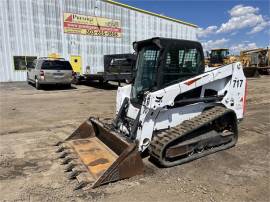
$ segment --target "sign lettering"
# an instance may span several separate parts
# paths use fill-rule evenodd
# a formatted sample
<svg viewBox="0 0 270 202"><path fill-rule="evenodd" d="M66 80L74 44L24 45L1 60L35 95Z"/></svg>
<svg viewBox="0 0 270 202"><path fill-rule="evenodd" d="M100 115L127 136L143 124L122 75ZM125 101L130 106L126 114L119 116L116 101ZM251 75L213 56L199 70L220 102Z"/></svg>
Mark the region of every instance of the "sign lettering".
<svg viewBox="0 0 270 202"><path fill-rule="evenodd" d="M107 18L88 16L70 13L64 13L64 33L77 34L108 37L121 37L122 35L121 23L120 20L115 20Z"/></svg>

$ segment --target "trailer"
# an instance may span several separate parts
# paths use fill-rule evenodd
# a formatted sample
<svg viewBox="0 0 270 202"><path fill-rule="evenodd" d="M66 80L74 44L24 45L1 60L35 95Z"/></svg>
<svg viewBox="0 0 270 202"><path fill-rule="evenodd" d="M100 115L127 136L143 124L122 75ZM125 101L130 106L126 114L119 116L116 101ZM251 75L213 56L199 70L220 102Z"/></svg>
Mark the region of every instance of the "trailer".
<svg viewBox="0 0 270 202"><path fill-rule="evenodd" d="M132 79L132 72L134 65L135 67L136 60L136 56L137 55L128 53L126 54L120 54L104 55L104 71L100 72L98 72L95 74L87 73L90 68L90 66L86 67L86 73L82 74L77 74L75 80L74 84L78 84L82 81L98 81L101 83L106 83L110 81L117 81L118 83L123 82L130 83Z"/></svg>

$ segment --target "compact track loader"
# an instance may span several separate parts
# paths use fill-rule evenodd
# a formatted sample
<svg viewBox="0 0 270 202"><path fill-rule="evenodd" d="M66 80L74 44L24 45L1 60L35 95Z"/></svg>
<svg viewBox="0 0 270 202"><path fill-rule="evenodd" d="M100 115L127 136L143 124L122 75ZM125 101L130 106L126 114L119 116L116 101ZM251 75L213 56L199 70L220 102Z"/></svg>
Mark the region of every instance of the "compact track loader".
<svg viewBox="0 0 270 202"><path fill-rule="evenodd" d="M202 47L200 43L192 41L161 38L152 38L152 39L136 42L133 45L138 57L135 70L133 83L119 88L117 92L117 112L114 120L101 120L91 117L83 123L64 141L57 143L59 156L65 166L65 171L69 173L69 179L75 179L79 182L75 189L84 188L94 188L107 183L119 180L143 173L144 169L142 157L149 155L152 160L164 167L176 166L236 145L238 135L237 124L243 118L245 109L247 83L240 63L235 63L211 69L210 71L205 71L204 57Z"/></svg>

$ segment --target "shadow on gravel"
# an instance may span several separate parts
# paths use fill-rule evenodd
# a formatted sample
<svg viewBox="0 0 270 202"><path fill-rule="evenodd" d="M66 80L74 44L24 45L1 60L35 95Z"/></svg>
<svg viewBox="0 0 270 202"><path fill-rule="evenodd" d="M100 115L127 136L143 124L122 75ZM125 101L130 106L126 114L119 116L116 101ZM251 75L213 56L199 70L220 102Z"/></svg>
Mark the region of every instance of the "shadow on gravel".
<svg viewBox="0 0 270 202"><path fill-rule="evenodd" d="M69 85L63 85L59 84L51 85L42 84L40 87L41 92L42 90L47 91L62 90L72 90L77 89L76 86L72 85L71 86ZM35 88L35 85L31 83L32 84L26 84L29 86L33 88Z"/></svg>
<svg viewBox="0 0 270 202"><path fill-rule="evenodd" d="M72 90L77 89L76 87L72 85L73 86L61 85L44 85L42 86L41 86L40 90L48 91L61 90Z"/></svg>
<svg viewBox="0 0 270 202"><path fill-rule="evenodd" d="M86 82L81 82L81 84L87 86L99 89L108 90L117 90L118 86L117 84L106 83L102 83L94 81L88 82L90 81L84 81Z"/></svg>

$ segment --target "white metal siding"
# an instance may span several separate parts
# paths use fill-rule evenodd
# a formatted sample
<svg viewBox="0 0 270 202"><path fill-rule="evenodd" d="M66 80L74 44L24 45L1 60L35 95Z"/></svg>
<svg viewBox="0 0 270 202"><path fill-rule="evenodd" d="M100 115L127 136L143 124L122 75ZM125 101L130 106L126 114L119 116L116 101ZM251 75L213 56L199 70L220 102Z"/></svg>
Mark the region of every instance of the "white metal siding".
<svg viewBox="0 0 270 202"><path fill-rule="evenodd" d="M47 56L51 53L58 53L64 58L69 59L70 55L80 55L82 59L83 72L87 66L90 66L91 73L95 73L103 71L103 54L112 54L133 52L132 46L132 42L158 36L165 37L183 39L196 40L196 28L194 27L140 12L101 1L89 0L41 0L37 1L33 0L0 0L0 63L0 82L7 81L24 81L26 78L26 71L14 71L13 56L38 56L36 57ZM63 31L63 12L75 13L92 16L96 15L98 16L121 20L121 26L123 30L121 38L104 37L66 34Z"/></svg>

